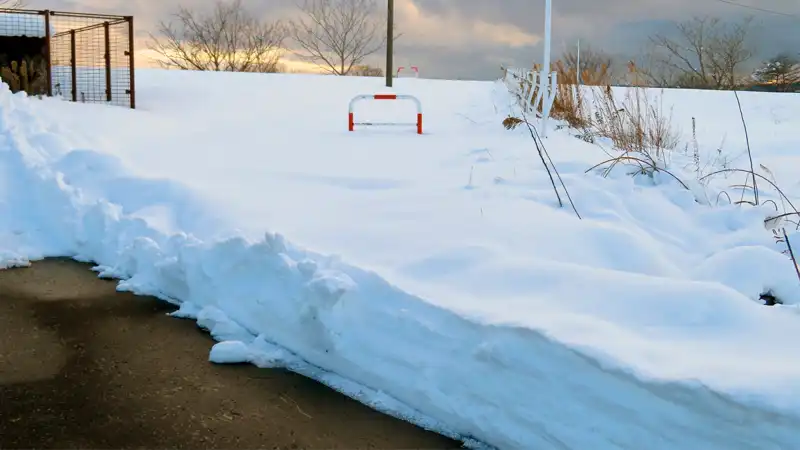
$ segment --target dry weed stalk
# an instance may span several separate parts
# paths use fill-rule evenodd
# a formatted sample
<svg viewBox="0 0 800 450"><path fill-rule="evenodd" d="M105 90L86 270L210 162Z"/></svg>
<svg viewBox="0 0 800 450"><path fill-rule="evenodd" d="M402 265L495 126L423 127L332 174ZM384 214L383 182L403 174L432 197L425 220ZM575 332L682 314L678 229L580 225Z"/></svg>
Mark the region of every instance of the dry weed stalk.
<svg viewBox="0 0 800 450"><path fill-rule="evenodd" d="M661 101L652 99L641 84L635 84L628 88L623 98L618 99L611 85L611 75L607 65L599 65L596 70L584 70L581 76L582 85L578 85L577 70L560 61L556 61L552 66L558 77L557 93L550 113L553 118L564 121L572 128L581 131L583 139L593 143L596 138L608 138L614 147L626 153L655 153L659 158L664 151L674 149L678 142L678 137L672 126L671 113L666 115ZM538 93L538 86L530 86L529 81L520 77L518 83L521 92L534 91L530 97L535 100ZM629 64L629 70L636 76L635 65ZM536 105L536 112L541 114L541 105ZM520 94L520 100L527 102ZM534 71L538 71L538 66L534 66Z"/></svg>
<svg viewBox="0 0 800 450"><path fill-rule="evenodd" d="M689 190L688 185L666 168L666 154L678 146L678 134L672 127L671 115L664 112L660 96L658 100L651 99L642 84L642 78L633 61L628 67L633 82L622 99L618 101L605 70L584 73L581 78L586 81L587 87L577 85L577 73L558 60L553 66L558 75L558 92L551 111L554 118L565 121L570 127L582 131L584 140L594 142L595 137L608 138L621 153L589 168L586 172L605 166L602 175L607 176L618 164L628 165L637 168L631 175L644 175L652 177L656 173L665 173L680 183L683 188ZM778 192L784 212L790 207L792 211L766 218L765 227L772 228L777 240L786 244L786 253L790 258L800 280L800 270L785 228L780 227L781 235L777 232L779 221L793 222L800 231L800 221L791 221L788 217L800 217L800 212L775 182L755 172L747 125L738 93L734 91L744 131L750 170L729 168L726 162L721 169L701 176L695 119L692 117L693 161L700 184L716 174L745 173L747 177L743 185L731 186L742 189L742 198L735 203L727 192L721 191L717 196L717 205L724 194L730 204L759 206L771 202L776 210L780 211L776 202L771 200L760 201L758 180L768 183ZM547 166L531 125L526 121L509 115L502 123L508 129L512 129L524 123L528 126L539 150L542 161ZM528 81L519 77L520 92L527 92ZM585 100L586 87L594 94L591 104ZM745 200L744 196L747 191L753 192L753 201ZM527 98L520 97L526 110ZM558 191L551 175L551 181L558 197ZM770 171L762 165L764 171L771 175ZM537 98L535 90L531 98Z"/></svg>

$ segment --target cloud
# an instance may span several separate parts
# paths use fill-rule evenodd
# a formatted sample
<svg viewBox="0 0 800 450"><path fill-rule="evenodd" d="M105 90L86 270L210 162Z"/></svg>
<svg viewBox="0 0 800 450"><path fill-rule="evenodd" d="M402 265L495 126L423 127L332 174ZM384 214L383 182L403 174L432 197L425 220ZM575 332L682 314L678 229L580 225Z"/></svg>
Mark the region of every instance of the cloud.
<svg viewBox="0 0 800 450"><path fill-rule="evenodd" d="M499 23L489 22L478 17L471 17L462 15L456 12L425 14L413 0L399 0L396 4L396 14L395 21L398 27L405 35L402 39L407 40L414 44L426 43L439 47L451 49L458 48L492 47L497 45L515 48L534 45L540 41L540 37L510 23Z"/></svg>
<svg viewBox="0 0 800 450"><path fill-rule="evenodd" d="M596 47L604 46L612 54L638 50L639 45L652 33L666 30L663 24L689 19L695 15L712 15L728 20L737 20L751 13L755 17L758 28L754 30L757 34L753 41L768 49L777 46L787 47L789 42L800 42L800 18L790 18L772 15L712 0L553 0L553 43L557 47L580 38L593 41ZM544 26L544 0L414 0L423 15L445 15L456 14L468 20L476 18L492 23L509 24L533 35L542 34ZM740 4L790 13L798 13L797 0L770 0L768 7L763 0L736 0Z"/></svg>
<svg viewBox="0 0 800 450"><path fill-rule="evenodd" d="M396 0L396 22L403 35L396 45L397 65L419 64L426 76L482 79L496 77L499 62L528 66L541 58L542 46L544 0ZM555 55L568 46L573 46L578 39L626 59L640 53L648 36L656 32L669 32L675 28L671 21L688 19L695 15L714 15L731 21L752 13L757 20L753 38L759 60L782 50L796 50L796 42L800 41L800 19L770 15L712 0L553 0L553 51ZM31 0L31 7L135 15L138 31L137 36L143 37L180 4L200 8L210 8L215 0ZM279 19L290 18L297 13L293 0L243 0L246 6L260 16ZM797 11L797 0L771 0L767 6L763 0L735 0L742 4L792 13ZM369 62L382 66L382 55L375 55ZM386 0L377 0L382 12Z"/></svg>

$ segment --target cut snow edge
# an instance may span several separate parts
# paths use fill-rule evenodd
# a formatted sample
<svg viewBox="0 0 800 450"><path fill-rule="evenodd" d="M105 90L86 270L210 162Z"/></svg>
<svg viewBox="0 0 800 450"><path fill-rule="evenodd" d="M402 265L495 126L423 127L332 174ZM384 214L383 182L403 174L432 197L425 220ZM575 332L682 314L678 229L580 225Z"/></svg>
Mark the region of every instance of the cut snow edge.
<svg viewBox="0 0 800 450"><path fill-rule="evenodd" d="M0 205L0 244L15 251L9 255L17 264L50 256L65 256L96 264L101 276L121 279L118 289L158 297L181 306L175 316L195 319L219 341L209 357L222 363L243 359L263 367L285 367L319 381L381 411L476 446L487 445L515 448L560 444L575 447L606 444L633 445L647 440L671 449L676 443L724 442L757 444L766 441L796 443L797 418L742 409L736 401L689 383L643 382L618 368L606 366L535 331L521 328L482 325L431 305L386 283L380 276L345 264L338 260L299 249L272 232L256 243L239 237L202 240L181 231L166 232L183 219L177 210L159 215L161 227L128 211L131 205L111 203L70 183L70 171L85 170L91 161L105 178L106 187L126 180L124 168L91 151L82 151L83 164L64 164L75 152L38 120L24 95L12 96L4 85L0 90L0 135L6 139L0 151L0 170L4 171L6 203ZM201 202L178 188L150 201L154 207L180 200ZM732 431L725 423L752 421L746 430ZM651 441L660 434L663 442Z"/></svg>

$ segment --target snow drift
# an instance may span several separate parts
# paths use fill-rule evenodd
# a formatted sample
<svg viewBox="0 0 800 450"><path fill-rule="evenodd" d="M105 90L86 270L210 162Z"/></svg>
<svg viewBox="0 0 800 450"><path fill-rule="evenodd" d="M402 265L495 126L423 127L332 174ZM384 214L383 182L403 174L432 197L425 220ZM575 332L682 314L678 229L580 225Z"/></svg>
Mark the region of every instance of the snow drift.
<svg viewBox="0 0 800 450"><path fill-rule="evenodd" d="M525 136L503 132L491 101L504 98L499 85L404 80L407 88L433 105L426 141L393 134L396 145L374 156L386 134L337 132L335 102L368 88L368 81L315 77L240 77L240 86L268 81L295 95L298 89L338 89L312 111L322 125L313 133L276 125L269 118L294 112L288 101L256 106L252 116L276 129L270 146L240 147L233 126L251 127L241 116L227 121L219 112L251 95L251 87L203 97L214 106L188 112L194 92L213 75L152 72L140 78L139 88L182 93L149 102L138 112L47 100L33 101L0 87L0 257L6 267L49 256L67 256L96 263L100 276L120 278L119 289L157 296L181 306L175 315L194 319L219 341L209 356L216 362L248 361L263 367L286 367L319 380L373 407L474 444L509 448L790 448L800 444L800 347L795 345L800 318L791 307L767 308L756 301L766 288L787 299L800 299L793 270L763 226L764 210L704 206L665 179L654 185L622 175L604 179L583 173L594 149L561 132L547 141L584 217L582 221L554 206L543 171L538 169ZM105 139L127 143L93 148L70 114L97 127L124 116L126 129L147 128L153 133L137 141L122 129L107 128ZM292 238L265 229L265 216L291 230ZM149 139L161 141L156 149L142 145ZM184 91L166 89L170 83L184 85ZM184 146L165 137L178 134Z"/></svg>

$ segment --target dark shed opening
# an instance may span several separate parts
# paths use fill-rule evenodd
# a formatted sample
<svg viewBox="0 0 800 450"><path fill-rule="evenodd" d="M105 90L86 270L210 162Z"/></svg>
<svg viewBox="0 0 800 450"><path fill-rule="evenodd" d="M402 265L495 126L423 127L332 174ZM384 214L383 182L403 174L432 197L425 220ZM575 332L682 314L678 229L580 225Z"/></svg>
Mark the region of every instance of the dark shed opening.
<svg viewBox="0 0 800 450"><path fill-rule="evenodd" d="M45 21L43 16L12 13L2 14L0 22L0 78L11 87L12 92L25 91L32 95L48 95L47 82L49 74L47 60L48 43L45 34Z"/></svg>

